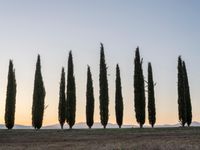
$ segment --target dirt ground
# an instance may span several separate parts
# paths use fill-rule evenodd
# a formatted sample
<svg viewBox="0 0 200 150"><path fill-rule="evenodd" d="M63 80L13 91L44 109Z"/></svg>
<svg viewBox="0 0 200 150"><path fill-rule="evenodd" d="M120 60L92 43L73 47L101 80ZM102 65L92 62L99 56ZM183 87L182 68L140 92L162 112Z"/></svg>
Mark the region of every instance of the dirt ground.
<svg viewBox="0 0 200 150"><path fill-rule="evenodd" d="M54 130L41 130L37 131L33 130L0 130L0 149L9 150L14 149L21 150L25 150L29 149L34 150L61 150L65 149L70 150L75 149L98 150L120 150L124 149L137 150L179 150L200 150L200 128L196 128L165 128L147 129L149 128L142 129L138 129L134 128L130 129L94 129L88 130L90 129Z"/></svg>

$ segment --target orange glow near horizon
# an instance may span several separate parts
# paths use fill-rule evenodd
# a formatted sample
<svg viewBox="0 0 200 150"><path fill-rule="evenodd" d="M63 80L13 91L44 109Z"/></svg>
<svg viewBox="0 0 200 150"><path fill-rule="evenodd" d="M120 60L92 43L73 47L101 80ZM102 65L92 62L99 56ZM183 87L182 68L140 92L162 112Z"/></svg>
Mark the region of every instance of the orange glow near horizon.
<svg viewBox="0 0 200 150"><path fill-rule="evenodd" d="M32 125L31 120L31 104L29 108L30 108L29 111L25 111L26 106L17 105L15 124L26 125L30 126ZM43 122L43 126L55 124L58 124L57 104L55 104L53 108L50 106L45 110ZM177 114L173 112L163 113L157 112L156 121L157 119L156 123L157 125L166 124L174 124L178 123L178 118ZM125 104L124 117L123 124L126 125L137 125L135 118L134 109L132 109L133 105L134 104L130 105L132 106ZM85 122L85 112L84 108L82 109L80 109L81 104L77 102L77 110L83 110L81 111L77 111L76 114L76 123ZM110 115L109 120L108 122L111 123L116 124L115 117L115 113L114 109L111 109L111 107L113 107L115 106L111 103L112 106L110 106ZM94 122L100 122L99 117L99 110L100 109L95 109L94 120ZM3 124L4 124L3 116L1 115L0 118L0 123ZM195 115L194 114L193 118L194 122L198 117L199 116ZM146 120L145 124L148 125L148 121L147 114L146 115ZM94 106L96 107L98 108L98 106ZM1 113L2 114L2 110Z"/></svg>

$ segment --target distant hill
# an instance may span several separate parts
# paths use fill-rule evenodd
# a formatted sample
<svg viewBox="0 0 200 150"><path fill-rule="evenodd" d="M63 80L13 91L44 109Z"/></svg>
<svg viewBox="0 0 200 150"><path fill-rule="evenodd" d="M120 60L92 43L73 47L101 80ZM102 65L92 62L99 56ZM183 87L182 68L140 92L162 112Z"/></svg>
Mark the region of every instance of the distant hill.
<svg viewBox="0 0 200 150"><path fill-rule="evenodd" d="M74 129L86 129L88 128L86 124L87 123L82 122L80 123L78 123L73 126ZM156 125L154 126L158 128L171 127L178 127L182 126L178 123L176 124L166 124L160 125ZM56 125L51 125L42 127L42 129L59 129L60 127L60 125L58 124L54 124ZM93 123L95 124L91 127L95 129L98 128L102 128L102 127L101 123ZM107 128L118 128L118 125L116 124L108 123ZM122 128L135 128L140 126L134 125L123 125ZM195 121L193 122L192 122L191 126L196 127L200 126L200 122ZM67 129L69 128L67 124L65 124L64 128ZM144 127L150 127L149 125L145 125Z"/></svg>
<svg viewBox="0 0 200 150"><path fill-rule="evenodd" d="M86 129L88 128L86 124L87 123L81 122L76 124L72 127L75 129ZM176 124L167 124L159 125L155 125L156 128L173 127L180 127L180 124L178 123ZM60 125L59 124L55 124L53 125L48 125L41 128L43 129L60 129ZM16 124L13 129L33 129L33 127L31 126L20 125ZM99 128L103 128L102 127L101 123L94 123L93 127L91 127L95 129ZM118 128L118 125L116 124L108 123L107 128ZM195 121L193 122L192 122L191 126L196 127L200 127L200 122ZM139 126L133 125L123 125L122 128L136 128ZM1 124L0 125L0 129L6 129L5 125ZM69 128L67 124L65 124L64 128L67 129ZM148 125L143 126L147 128L151 126Z"/></svg>
<svg viewBox="0 0 200 150"><path fill-rule="evenodd" d="M89 127L85 124L87 123L82 122L80 123L78 123L73 126L74 129L86 129ZM60 127L60 125L59 124L55 124L55 125L44 126L43 129L59 129ZM108 123L107 126L107 128L118 128L118 125L116 124ZM94 123L92 127L93 128L97 129L98 128L102 128L102 127L101 123ZM123 125L122 128L130 128L135 127L137 126L129 125ZM67 124L63 127L66 129L70 128L69 127Z"/></svg>
<svg viewBox="0 0 200 150"><path fill-rule="evenodd" d="M178 124L169 124L157 125L154 127L180 127L181 126L180 123L176 123ZM193 127L199 127L200 126L200 122L194 121L191 123L192 128Z"/></svg>
<svg viewBox="0 0 200 150"><path fill-rule="evenodd" d="M34 129L30 126L20 125L16 124L13 128L14 129ZM5 125L1 124L0 125L0 129L6 129Z"/></svg>

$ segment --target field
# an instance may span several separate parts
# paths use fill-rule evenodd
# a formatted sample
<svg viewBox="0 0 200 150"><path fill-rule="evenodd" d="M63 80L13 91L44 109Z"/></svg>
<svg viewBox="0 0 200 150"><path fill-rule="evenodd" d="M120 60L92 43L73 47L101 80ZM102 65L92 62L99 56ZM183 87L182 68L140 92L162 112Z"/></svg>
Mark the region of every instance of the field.
<svg viewBox="0 0 200 150"><path fill-rule="evenodd" d="M193 127L191 128L160 128L152 129L148 128L142 129L135 128L129 129L90 129L92 130L86 129L58 130L45 130L45 129L37 131L33 130L0 130L0 149L11 150L11 149L24 150L28 149L35 150L61 150L65 149L69 150L72 149L103 150L114 150L131 149L139 150L137 149L152 150L154 149L159 150L174 150L178 149L185 150L200 150L200 128Z"/></svg>

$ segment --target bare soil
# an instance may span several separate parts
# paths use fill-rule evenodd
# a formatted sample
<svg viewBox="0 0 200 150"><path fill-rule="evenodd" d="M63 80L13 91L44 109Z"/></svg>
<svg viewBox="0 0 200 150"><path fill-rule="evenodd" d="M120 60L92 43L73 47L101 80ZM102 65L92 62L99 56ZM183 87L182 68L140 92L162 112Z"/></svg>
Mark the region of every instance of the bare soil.
<svg viewBox="0 0 200 150"><path fill-rule="evenodd" d="M7 150L13 150L11 149L20 150L28 150L26 149L35 150L61 150L65 149L70 150L76 149L97 150L120 150L124 149L137 150L184 150L200 150L200 128L191 127L193 128L158 128L152 129L148 128L142 129L135 128L129 129L88 129L56 130L45 130L45 129L37 131L35 130L0 130L0 149Z"/></svg>

